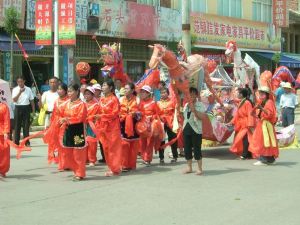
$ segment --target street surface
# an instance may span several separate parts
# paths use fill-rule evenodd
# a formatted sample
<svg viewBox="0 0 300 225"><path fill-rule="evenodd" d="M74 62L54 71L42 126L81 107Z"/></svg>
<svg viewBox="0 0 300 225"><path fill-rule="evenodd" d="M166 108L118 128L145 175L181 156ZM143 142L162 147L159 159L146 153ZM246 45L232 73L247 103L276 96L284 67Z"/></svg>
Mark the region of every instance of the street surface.
<svg viewBox="0 0 300 225"><path fill-rule="evenodd" d="M57 172L55 165L47 165L46 158L47 149L40 139L35 139L31 141L33 147L32 152L25 152L20 160L16 160L14 149L12 153L11 168L7 178L0 180L0 225L51 225L55 224L72 225L83 224L94 225L169 225L173 224L188 225L198 224L209 225L251 225L269 224L276 225L300 225L300 177L299 150L282 150L276 165L270 166L256 167L252 165L255 160L241 161L227 151L228 146L203 151L204 155L204 176L197 176L193 174L184 175L180 172L185 166L185 160L181 157L176 165L169 164L169 160L166 156L164 167L158 164L157 154L151 167L138 166L137 172L124 173L118 177L107 178L103 176L106 167L102 164L92 168L88 168L86 181L78 182L72 182L72 172Z"/></svg>

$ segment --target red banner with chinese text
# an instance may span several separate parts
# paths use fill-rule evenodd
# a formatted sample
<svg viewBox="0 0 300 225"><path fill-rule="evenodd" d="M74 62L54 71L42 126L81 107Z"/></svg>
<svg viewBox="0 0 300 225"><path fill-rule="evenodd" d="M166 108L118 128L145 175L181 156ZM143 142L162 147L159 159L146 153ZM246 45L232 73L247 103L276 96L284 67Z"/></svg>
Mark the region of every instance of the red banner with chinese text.
<svg viewBox="0 0 300 225"><path fill-rule="evenodd" d="M75 45L76 43L76 4L75 0L59 0L58 3L58 11L59 31L59 45Z"/></svg>
<svg viewBox="0 0 300 225"><path fill-rule="evenodd" d="M273 0L273 23L279 27L288 27L289 25L288 13L287 0Z"/></svg>
<svg viewBox="0 0 300 225"><path fill-rule="evenodd" d="M35 44L38 45L51 45L52 43L52 8L53 10L52 0L37 0L35 8L35 24L36 28L35 39Z"/></svg>

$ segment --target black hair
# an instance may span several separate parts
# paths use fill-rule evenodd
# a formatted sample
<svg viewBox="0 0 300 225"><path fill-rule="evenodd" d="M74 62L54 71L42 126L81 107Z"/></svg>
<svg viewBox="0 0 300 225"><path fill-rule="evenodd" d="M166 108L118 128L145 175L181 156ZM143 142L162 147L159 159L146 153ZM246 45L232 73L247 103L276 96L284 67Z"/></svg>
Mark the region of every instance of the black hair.
<svg viewBox="0 0 300 225"><path fill-rule="evenodd" d="M53 76L54 77L49 78L49 81L53 79L55 79L58 83L59 79L58 78Z"/></svg>
<svg viewBox="0 0 300 225"><path fill-rule="evenodd" d="M133 95L136 96L137 94L135 90L135 84L131 82L129 83L125 84L129 86L132 91L133 89Z"/></svg>
<svg viewBox="0 0 300 225"><path fill-rule="evenodd" d="M168 88L164 87L160 90L161 91L159 92L166 91L169 96L170 92Z"/></svg>
<svg viewBox="0 0 300 225"><path fill-rule="evenodd" d="M25 78L22 76L18 76L16 79L16 81L20 79L23 79L21 80L25 81Z"/></svg>
<svg viewBox="0 0 300 225"><path fill-rule="evenodd" d="M251 94L251 88L250 90L249 86L245 85L247 86L244 88L238 88L238 91L243 97L244 98L249 101L252 105L252 106L254 105L250 98Z"/></svg>
<svg viewBox="0 0 300 225"><path fill-rule="evenodd" d="M65 83L61 83L57 86L59 87L65 91L67 94L68 87Z"/></svg>
<svg viewBox="0 0 300 225"><path fill-rule="evenodd" d="M115 85L113 80L112 79L108 79L104 81L103 84L105 83L111 88L111 92L114 92L115 90Z"/></svg>
<svg viewBox="0 0 300 225"><path fill-rule="evenodd" d="M78 92L78 96L77 97L81 96L80 95L80 86L76 83L69 85L68 88Z"/></svg>
<svg viewBox="0 0 300 225"><path fill-rule="evenodd" d="M160 84L164 87L166 87L166 83L163 81L159 81L159 85Z"/></svg>
<svg viewBox="0 0 300 225"><path fill-rule="evenodd" d="M190 87L189 90L190 94L193 93L197 95L199 94L198 90L196 89L198 88Z"/></svg>

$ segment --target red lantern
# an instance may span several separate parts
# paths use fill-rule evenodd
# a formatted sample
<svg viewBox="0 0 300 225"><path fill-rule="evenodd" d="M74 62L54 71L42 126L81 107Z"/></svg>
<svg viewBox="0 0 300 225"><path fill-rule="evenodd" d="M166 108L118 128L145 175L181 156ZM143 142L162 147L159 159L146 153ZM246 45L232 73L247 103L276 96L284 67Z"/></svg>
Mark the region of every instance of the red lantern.
<svg viewBox="0 0 300 225"><path fill-rule="evenodd" d="M85 76L89 74L88 73L90 72L90 65L86 62L79 62L76 66L76 71L77 75L81 77L81 76Z"/></svg>

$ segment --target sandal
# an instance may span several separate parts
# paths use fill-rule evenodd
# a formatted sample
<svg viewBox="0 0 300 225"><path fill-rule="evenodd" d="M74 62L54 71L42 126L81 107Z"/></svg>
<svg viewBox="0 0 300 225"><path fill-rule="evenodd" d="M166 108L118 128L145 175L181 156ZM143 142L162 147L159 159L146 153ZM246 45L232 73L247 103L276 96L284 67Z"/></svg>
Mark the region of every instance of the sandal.
<svg viewBox="0 0 300 225"><path fill-rule="evenodd" d="M75 176L73 177L73 181L79 181L83 180L83 177Z"/></svg>
<svg viewBox="0 0 300 225"><path fill-rule="evenodd" d="M117 175L111 171L108 171L104 173L105 177L111 177Z"/></svg>

